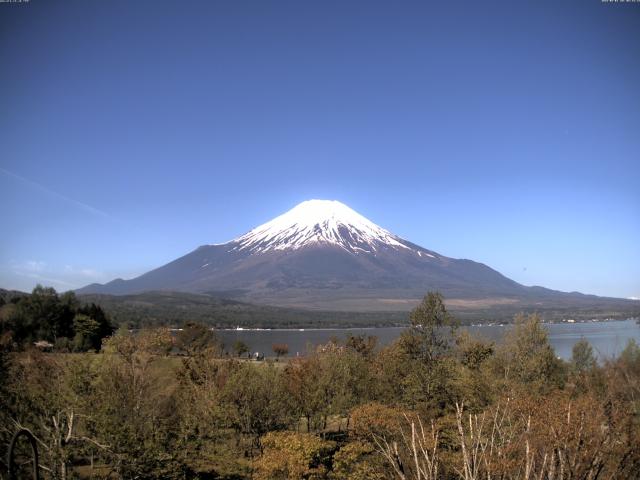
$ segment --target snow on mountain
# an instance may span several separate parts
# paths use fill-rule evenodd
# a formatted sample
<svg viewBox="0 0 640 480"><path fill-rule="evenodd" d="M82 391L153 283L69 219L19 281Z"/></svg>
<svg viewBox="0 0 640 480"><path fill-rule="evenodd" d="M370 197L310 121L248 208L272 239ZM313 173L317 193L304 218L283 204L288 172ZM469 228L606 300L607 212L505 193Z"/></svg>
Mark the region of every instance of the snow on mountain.
<svg viewBox="0 0 640 480"><path fill-rule="evenodd" d="M235 244L232 250L256 253L284 250L297 250L306 246L321 244L334 245L352 253L374 253L380 249L387 248L413 250L398 237L377 225L339 201L321 200L308 200L299 204L287 212L245 234L229 243Z"/></svg>
<svg viewBox="0 0 640 480"><path fill-rule="evenodd" d="M539 310L543 305L560 308L569 305L600 305L601 299L577 294L568 294L537 287L525 287L483 264L469 260L449 258L405 240L380 227L338 201L310 200L302 203L280 216L227 243L202 246L168 263L130 280L117 279L104 285L93 284L78 290L79 295L90 293L124 295L153 291L175 291L204 294L214 294L243 301L268 305L348 311L387 311L411 308L428 291L438 291L451 301L463 305L497 305L502 309L506 305L532 305Z"/></svg>

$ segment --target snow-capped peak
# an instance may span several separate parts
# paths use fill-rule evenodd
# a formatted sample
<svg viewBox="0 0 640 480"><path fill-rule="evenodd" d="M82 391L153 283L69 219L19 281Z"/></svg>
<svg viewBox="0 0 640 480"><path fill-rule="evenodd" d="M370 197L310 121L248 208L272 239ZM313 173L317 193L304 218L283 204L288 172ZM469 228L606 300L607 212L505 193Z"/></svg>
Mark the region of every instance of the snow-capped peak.
<svg viewBox="0 0 640 480"><path fill-rule="evenodd" d="M353 253L366 252L374 252L380 248L409 249L400 238L380 227L339 201L321 200L308 200L299 204L289 211L262 225L235 240L237 250L249 250L253 252L264 252L290 249L295 250L313 244L326 244L338 246Z"/></svg>

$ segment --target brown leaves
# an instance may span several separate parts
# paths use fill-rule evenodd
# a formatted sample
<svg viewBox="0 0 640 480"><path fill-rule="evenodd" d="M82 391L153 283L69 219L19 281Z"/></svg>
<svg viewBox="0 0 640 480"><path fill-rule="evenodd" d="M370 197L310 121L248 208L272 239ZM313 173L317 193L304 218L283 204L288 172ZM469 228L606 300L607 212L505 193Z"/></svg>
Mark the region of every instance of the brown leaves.
<svg viewBox="0 0 640 480"><path fill-rule="evenodd" d="M373 402L354 408L351 413L352 425L351 434L357 437L366 438L371 438L375 435L393 436L399 433L400 426L403 420L403 414L401 410L378 403Z"/></svg>
<svg viewBox="0 0 640 480"><path fill-rule="evenodd" d="M532 479L542 478L550 480L575 479L615 478L615 473L620 470L619 459L625 456L619 447L626 441L625 436L612 421L605 404L589 394L574 399L567 392L556 392L543 397L534 397L522 394L514 399L506 399L480 415L465 414L459 404L456 417L462 454L457 469L462 479L471 480L495 476L505 479Z"/></svg>
<svg viewBox="0 0 640 480"><path fill-rule="evenodd" d="M271 432L265 435L262 439L263 454L255 463L254 477L258 480L294 480L324 478L328 470L327 465L331 451L335 449L335 443L323 440L313 434L284 431L282 432Z"/></svg>

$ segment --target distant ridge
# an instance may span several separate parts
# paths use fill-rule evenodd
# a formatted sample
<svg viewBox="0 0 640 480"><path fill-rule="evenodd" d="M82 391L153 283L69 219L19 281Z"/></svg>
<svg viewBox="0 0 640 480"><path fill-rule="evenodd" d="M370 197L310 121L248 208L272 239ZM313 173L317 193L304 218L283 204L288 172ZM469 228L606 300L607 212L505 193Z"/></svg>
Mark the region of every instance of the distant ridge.
<svg viewBox="0 0 640 480"><path fill-rule="evenodd" d="M180 258L131 280L116 279L106 284L92 284L78 290L80 294L126 295L152 291L174 291L194 293L233 292L231 297L247 302L289 307L347 311L402 311L411 309L426 291L436 290L442 293L451 305L463 310L509 307L548 308L554 305L563 309L569 306L578 310L605 305L613 310L639 304L631 300L609 299L577 293L564 293L540 287L523 286L485 265L471 260L450 258L412 243L384 229L340 202L325 200L310 200L301 203L287 212L233 240L223 244L205 245Z"/></svg>

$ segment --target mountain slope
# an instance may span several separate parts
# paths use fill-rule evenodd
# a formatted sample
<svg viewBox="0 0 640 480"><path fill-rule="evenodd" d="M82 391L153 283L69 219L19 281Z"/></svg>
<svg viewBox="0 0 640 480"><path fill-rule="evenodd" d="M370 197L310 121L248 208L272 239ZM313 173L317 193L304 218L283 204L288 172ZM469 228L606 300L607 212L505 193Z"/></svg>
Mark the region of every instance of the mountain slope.
<svg viewBox="0 0 640 480"><path fill-rule="evenodd" d="M311 200L300 204L284 214L225 244L205 245L174 261L131 280L118 279L104 285L92 284L78 291L82 294L95 293L120 295L162 290L196 293L212 293L264 304L334 310L407 310L428 290L438 290L447 298L464 306L466 301L472 305L482 302L493 305L510 304L531 304L572 299L583 301L585 296L520 285L487 266L473 261L449 258L409 242L378 226L340 202L319 200Z"/></svg>

